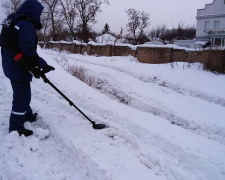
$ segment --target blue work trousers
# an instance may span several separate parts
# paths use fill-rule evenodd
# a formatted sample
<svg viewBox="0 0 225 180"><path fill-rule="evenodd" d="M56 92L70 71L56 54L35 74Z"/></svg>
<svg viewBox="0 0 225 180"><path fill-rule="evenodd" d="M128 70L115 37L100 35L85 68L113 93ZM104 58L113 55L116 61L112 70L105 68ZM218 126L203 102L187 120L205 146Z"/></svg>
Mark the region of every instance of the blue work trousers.
<svg viewBox="0 0 225 180"><path fill-rule="evenodd" d="M16 130L24 129L24 125L25 121L31 117L32 117L33 113L31 107L30 108L31 96L31 91L30 82L25 82L15 81L11 80L11 83L13 91L12 112L11 110L11 112L9 124L9 132Z"/></svg>

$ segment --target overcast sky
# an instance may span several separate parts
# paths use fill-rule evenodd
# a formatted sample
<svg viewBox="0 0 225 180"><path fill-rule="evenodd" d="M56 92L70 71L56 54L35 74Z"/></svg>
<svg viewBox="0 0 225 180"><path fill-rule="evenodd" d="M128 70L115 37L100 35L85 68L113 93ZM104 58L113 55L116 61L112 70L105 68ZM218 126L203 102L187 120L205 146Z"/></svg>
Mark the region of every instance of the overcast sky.
<svg viewBox="0 0 225 180"><path fill-rule="evenodd" d="M98 15L97 19L98 23L92 26L97 32L101 32L104 27L105 23L109 24L111 31L119 34L121 27L126 28L126 24L128 19L127 15L125 11L130 8L133 8L137 10L142 10L149 14L150 14L150 25L149 29L150 29L159 25L166 24L167 28L176 27L180 21L181 22L188 26L196 25L196 19L197 9L205 8L205 4L209 4L213 2L213 0L109 0L111 5L102 5L102 12ZM5 16L1 11L0 13L0 22Z"/></svg>
<svg viewBox="0 0 225 180"><path fill-rule="evenodd" d="M150 14L150 29L159 25L166 24L168 28L177 27L178 23L182 21L186 25L196 25L196 19L197 9L205 8L205 4L209 4L213 2L213 0L109 0L111 5L103 5L102 8L103 12L100 13L97 18L98 22L97 24L93 26L97 32L102 30L105 24L108 23L112 31L118 33L122 26L125 30L128 18L125 10L131 8L138 10L142 10L149 14Z"/></svg>

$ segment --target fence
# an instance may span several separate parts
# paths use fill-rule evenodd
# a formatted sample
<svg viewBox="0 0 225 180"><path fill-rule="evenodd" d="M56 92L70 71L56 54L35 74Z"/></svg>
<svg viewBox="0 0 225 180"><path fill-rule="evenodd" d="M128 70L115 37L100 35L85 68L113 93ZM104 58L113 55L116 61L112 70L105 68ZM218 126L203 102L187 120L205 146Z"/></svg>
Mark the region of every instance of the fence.
<svg viewBox="0 0 225 180"><path fill-rule="evenodd" d="M126 56L131 55L137 57L138 61L144 63L158 64L162 63L183 62L191 63L195 62L199 62L203 64L205 68L214 71L221 73L225 73L225 50L211 50L187 51L184 49L178 49L171 47L161 46L163 47L149 47L145 46L119 45L114 46L107 44L100 44L92 43L94 44L76 43L54 42L50 42L45 46L48 48L56 48L60 50L64 50L68 51L72 53L77 53L82 54L87 53L88 55L107 56ZM39 44L42 48L44 44L40 42Z"/></svg>

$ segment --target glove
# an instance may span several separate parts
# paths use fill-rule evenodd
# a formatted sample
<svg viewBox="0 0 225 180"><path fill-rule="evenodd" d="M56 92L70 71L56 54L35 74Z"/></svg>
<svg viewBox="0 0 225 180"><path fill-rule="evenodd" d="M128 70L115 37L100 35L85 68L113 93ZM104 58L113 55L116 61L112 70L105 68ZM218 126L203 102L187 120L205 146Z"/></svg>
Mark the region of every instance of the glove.
<svg viewBox="0 0 225 180"><path fill-rule="evenodd" d="M49 72L55 70L55 68L49 65L47 65L43 67L41 72L44 73L44 74Z"/></svg>
<svg viewBox="0 0 225 180"><path fill-rule="evenodd" d="M31 67L29 70L33 75L35 78L39 79L41 75L41 70L37 67Z"/></svg>
<svg viewBox="0 0 225 180"><path fill-rule="evenodd" d="M40 56L34 55L36 56L32 56L28 58L26 57L24 57L24 62L25 60L27 64L30 69L31 69L37 66L38 65L39 57Z"/></svg>
<svg viewBox="0 0 225 180"><path fill-rule="evenodd" d="M37 67L37 63L39 58L38 56L34 56L30 58L28 58L22 55L22 53L18 53L14 58L16 62L17 62L23 66L26 70L32 73L35 78L40 78L41 74L41 70Z"/></svg>
<svg viewBox="0 0 225 180"><path fill-rule="evenodd" d="M38 67L37 65L38 65L39 56L33 56L29 58L26 58L25 56L24 61L25 65L26 63L27 70L31 72L32 73L34 77L39 79L41 75L41 71Z"/></svg>

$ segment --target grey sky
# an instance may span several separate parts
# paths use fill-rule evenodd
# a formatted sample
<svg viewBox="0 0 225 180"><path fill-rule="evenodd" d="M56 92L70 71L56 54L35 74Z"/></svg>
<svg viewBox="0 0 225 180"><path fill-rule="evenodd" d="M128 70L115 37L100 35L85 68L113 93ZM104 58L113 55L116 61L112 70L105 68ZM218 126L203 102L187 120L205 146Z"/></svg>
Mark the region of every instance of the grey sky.
<svg viewBox="0 0 225 180"><path fill-rule="evenodd" d="M213 0L109 0L111 5L103 5L102 8L103 12L99 14L97 18L98 22L94 27L96 31L101 31L106 23L108 23L112 31L118 33L121 27L125 29L127 21L127 16L125 12L125 9L133 8L138 10L142 10L150 14L150 29L159 25L166 24L168 28L177 27L177 24L181 21L186 25L196 25L196 19L197 9L201 9L205 7L205 4L209 4L213 2Z"/></svg>
<svg viewBox="0 0 225 180"><path fill-rule="evenodd" d="M197 9L201 9L205 7L205 4L213 3L213 0L109 0L111 5L102 5L102 12L98 15L97 19L98 23L92 26L98 32L102 31L103 27L104 27L105 23L108 23L112 31L118 33L120 32L121 27L126 28L127 18L128 20L125 10L130 8L134 8L138 10L142 10L150 14L150 25L149 29L150 29L159 25L166 24L168 28L177 27L177 24L181 21L186 25L196 25L196 18ZM5 17L1 10L0 15L0 22Z"/></svg>

